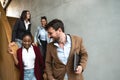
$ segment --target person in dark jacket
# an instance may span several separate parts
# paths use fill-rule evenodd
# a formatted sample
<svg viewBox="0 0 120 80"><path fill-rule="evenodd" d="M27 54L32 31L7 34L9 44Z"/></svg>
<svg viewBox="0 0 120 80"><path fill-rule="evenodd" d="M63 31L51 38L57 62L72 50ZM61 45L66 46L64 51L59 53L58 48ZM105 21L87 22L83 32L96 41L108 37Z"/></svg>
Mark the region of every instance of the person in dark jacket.
<svg viewBox="0 0 120 80"><path fill-rule="evenodd" d="M21 15L20 19L16 20L16 22L13 28L12 33L12 38L11 43L17 43L18 47L20 48L22 45L22 37L24 33L24 32L28 31L31 32L31 25L30 18L31 20L31 15L29 10L23 10ZM9 45L10 45L10 44L9 43Z"/></svg>

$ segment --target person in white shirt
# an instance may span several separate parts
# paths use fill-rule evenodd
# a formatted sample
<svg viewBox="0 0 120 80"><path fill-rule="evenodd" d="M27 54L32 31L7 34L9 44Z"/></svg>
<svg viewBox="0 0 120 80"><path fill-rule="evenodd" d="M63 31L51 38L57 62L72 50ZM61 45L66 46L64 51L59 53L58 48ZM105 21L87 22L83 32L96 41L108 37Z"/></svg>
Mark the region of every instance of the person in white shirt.
<svg viewBox="0 0 120 80"><path fill-rule="evenodd" d="M34 45L40 46L39 47L41 50L42 55L45 62L46 52L46 47L47 43L51 42L50 41L50 38L48 38L48 35L46 30L45 29L47 23L47 19L46 16L42 16L41 19L41 26L38 26L36 31L35 32L34 41Z"/></svg>
<svg viewBox="0 0 120 80"><path fill-rule="evenodd" d="M53 19L53 20L49 22L46 26L46 29L48 33L48 36L54 40L55 41L53 41L47 45L46 57L45 64L45 72L47 76L48 80L84 80L83 73L83 72L85 69L87 64L88 56L87 52L83 44L83 39L80 37L75 35L67 34L64 32L64 25L63 21L62 21L58 19ZM78 54L80 58L78 58L78 61L76 66L78 67L74 68L74 59L75 61L74 56L76 54Z"/></svg>
<svg viewBox="0 0 120 80"><path fill-rule="evenodd" d="M14 61L16 65L20 70L20 80L43 80L42 74L42 70L44 70L44 65L42 57L40 51L39 47L35 46L32 45L32 34L29 32L25 32L25 34L23 34L22 43L22 47L17 50L17 54L13 52L10 52L10 54L12 54Z"/></svg>

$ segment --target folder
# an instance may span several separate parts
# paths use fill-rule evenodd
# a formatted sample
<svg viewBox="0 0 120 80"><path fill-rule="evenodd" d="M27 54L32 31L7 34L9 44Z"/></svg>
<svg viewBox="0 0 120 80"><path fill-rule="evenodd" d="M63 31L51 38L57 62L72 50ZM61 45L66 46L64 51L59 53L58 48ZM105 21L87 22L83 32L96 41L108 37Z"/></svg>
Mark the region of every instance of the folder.
<svg viewBox="0 0 120 80"><path fill-rule="evenodd" d="M76 53L74 53L74 71L76 71L76 69L80 62L80 55Z"/></svg>

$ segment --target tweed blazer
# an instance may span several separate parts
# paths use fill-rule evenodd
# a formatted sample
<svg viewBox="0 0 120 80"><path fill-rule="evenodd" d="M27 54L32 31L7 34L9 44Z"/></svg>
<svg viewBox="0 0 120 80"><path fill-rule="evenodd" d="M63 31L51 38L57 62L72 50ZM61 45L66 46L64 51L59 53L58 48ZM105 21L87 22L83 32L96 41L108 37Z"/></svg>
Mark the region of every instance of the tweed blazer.
<svg viewBox="0 0 120 80"><path fill-rule="evenodd" d="M82 66L83 72L85 68L87 63L88 55L86 50L83 44L82 38L78 37L79 36L70 35L71 39L71 48L69 56L67 62L67 64L65 65L60 61L57 55L57 48L54 44L54 42L49 43L47 46L46 61L46 71L48 78L48 80L52 80L53 78L57 80L64 80L65 73L67 73L68 77L68 80L83 80L83 76L81 72L81 74L77 74L74 72L74 68L73 64L74 60L73 57L74 59L74 54L75 52L79 54L81 58L79 64Z"/></svg>

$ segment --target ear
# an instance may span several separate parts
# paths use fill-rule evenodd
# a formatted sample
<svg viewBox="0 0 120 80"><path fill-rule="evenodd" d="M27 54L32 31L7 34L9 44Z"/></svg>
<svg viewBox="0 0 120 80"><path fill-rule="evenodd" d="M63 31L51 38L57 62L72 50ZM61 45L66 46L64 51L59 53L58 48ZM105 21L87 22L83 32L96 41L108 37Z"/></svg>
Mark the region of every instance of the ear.
<svg viewBox="0 0 120 80"><path fill-rule="evenodd" d="M60 28L57 29L59 30L57 31L62 32L62 29Z"/></svg>

